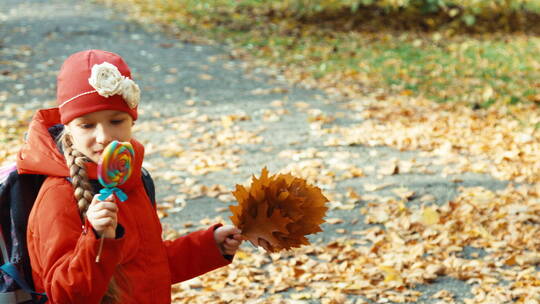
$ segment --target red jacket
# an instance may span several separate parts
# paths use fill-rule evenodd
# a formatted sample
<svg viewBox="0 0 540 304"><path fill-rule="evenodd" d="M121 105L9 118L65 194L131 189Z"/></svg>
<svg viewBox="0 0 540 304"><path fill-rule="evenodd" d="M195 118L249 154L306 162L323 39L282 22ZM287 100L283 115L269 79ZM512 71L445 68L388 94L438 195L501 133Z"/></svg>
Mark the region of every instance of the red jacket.
<svg viewBox="0 0 540 304"><path fill-rule="evenodd" d="M50 303L99 303L106 290L113 273L123 275L115 277L127 295L121 303L171 303L171 284L189 279L230 263L221 255L213 237L214 226L207 230L195 232L171 241L163 241L160 221L147 195L141 180L141 169L145 148L136 141L132 141L135 151L134 171L128 182L120 187L129 197L127 201L118 203L119 209L118 223L124 228L124 235L117 239L105 239L100 263L95 262L99 242L87 221L84 231L73 192L73 187L66 178L69 174L63 155L58 150L47 129L60 122L57 108L38 111L31 123L26 143L18 154L17 165L19 173L44 174L48 176L41 188L29 218L27 239L34 280L37 291L47 293ZM90 162L87 168L90 179L96 179L96 165Z"/></svg>

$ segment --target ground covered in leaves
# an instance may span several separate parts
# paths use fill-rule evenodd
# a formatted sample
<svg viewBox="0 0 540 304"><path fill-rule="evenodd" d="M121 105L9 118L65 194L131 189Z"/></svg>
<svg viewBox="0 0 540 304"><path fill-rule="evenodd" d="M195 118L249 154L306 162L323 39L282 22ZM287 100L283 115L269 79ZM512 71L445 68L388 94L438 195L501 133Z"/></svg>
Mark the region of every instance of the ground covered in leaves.
<svg viewBox="0 0 540 304"><path fill-rule="evenodd" d="M458 108L417 100L399 98L388 100L366 98L362 101L344 102L339 107L348 111L338 115L363 117L357 125L340 126L333 123L336 116L308 108L303 110L316 114L309 117L313 135L322 138L326 147L343 147L388 145L400 150L420 150L432 159L430 164L419 161L390 160L375 169L369 166L358 167L345 160L363 156L345 152L340 161L333 154L318 148L296 151L282 151L279 155L294 162L282 171L301 176L322 187L331 199L330 208L359 214L354 220L337 217L327 218L327 224L339 226L345 222L352 224L335 230L342 237L283 253L271 254L245 246L230 267L179 285L175 289L174 299L181 303L221 303L257 300L257 303L369 303L402 302L479 303L536 303L539 289L537 265L540 261L538 237L540 231L539 136L532 124L540 121L535 104L474 110L466 107ZM412 172L453 176L468 172L485 173L502 180L511 181L508 187L500 190L490 190L483 187L460 187L456 197L438 204L432 194L413 190L381 179L373 184L362 180L368 176L396 176L402 179ZM469 297L442 288L434 293L422 293L417 287L438 282L444 278L453 278L473 286ZM338 184L356 180L355 186L344 191ZM390 196L375 193L384 188L392 188ZM365 229L355 228L359 218L367 225ZM191 195L206 195L192 190L186 190ZM201 175L212 165L199 168ZM442 165L442 172L436 172L435 165ZM231 121L222 116L220 123ZM179 235L171 231L169 237ZM205 189L210 193L218 189ZM219 191L211 195L219 197Z"/></svg>
<svg viewBox="0 0 540 304"><path fill-rule="evenodd" d="M128 24L99 18L110 15L95 7L58 5L48 15L63 11L94 17L83 25L68 25L60 36L56 26L42 23L37 30L21 25L10 28L11 36L2 36L0 79L0 132L3 145L0 163L12 162L34 108L53 105L54 87L30 87L28 77L43 78L57 69L65 53L51 59L38 56L65 42L62 37L82 37L79 47L108 47L111 40L117 40L129 58L146 95L134 133L146 144L146 166L158 182L158 211L167 227L165 238L172 238L218 221L228 222L235 183L249 183L249 177L268 165L272 173L291 173L321 188L330 201L324 231L311 239L312 245L285 252L268 254L245 243L230 266L174 286L174 303L540 303L539 258L540 212L540 113L537 101L538 43L537 37L503 35L503 40L451 37L440 34L395 36L371 34L319 32L316 26L307 26L297 33L296 23L269 23L277 32L257 31L242 43L250 51L234 50L232 57L251 60L246 64L231 60L231 54L206 54L204 48L160 38L161 33L140 31ZM22 32L33 33L45 31L36 44L5 43ZM332 61L336 44L337 50L349 48L353 70ZM231 93L220 85L237 77L244 86ZM321 89L300 95L287 81ZM428 96L453 99L451 103L435 103ZM148 13L134 5L138 17L148 17ZM266 64L265 77L252 72ZM299 37L288 41L282 34L288 31ZM245 16L237 14L238 25L247 22ZM12 12L0 15L4 20L18 14ZM226 74L222 71L241 71L248 73ZM395 69L385 76L386 65ZM20 9L28 14L33 10L26 7ZM168 6L178 2L160 1Z"/></svg>

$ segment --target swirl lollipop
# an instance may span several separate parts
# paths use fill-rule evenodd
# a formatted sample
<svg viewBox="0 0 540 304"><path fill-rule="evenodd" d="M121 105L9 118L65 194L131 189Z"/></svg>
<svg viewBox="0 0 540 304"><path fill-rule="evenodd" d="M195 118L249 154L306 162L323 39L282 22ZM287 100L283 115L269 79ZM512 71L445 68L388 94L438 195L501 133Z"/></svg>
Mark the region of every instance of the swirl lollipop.
<svg viewBox="0 0 540 304"><path fill-rule="evenodd" d="M123 203L128 197L118 186L124 184L129 178L132 172L132 163L134 156L134 150L132 146L129 142L123 142L113 141L105 148L98 163L98 179L100 183L104 188L100 190L99 200L104 200L112 194L114 194ZM102 236L96 258L96 263L99 262L104 239Z"/></svg>
<svg viewBox="0 0 540 304"><path fill-rule="evenodd" d="M132 172L132 162L134 155L134 151L132 145L128 142L124 142L112 141L105 149L102 154L98 164L98 179L103 188L100 192L99 200L104 200L113 193L117 196L119 200L123 202L127 199L127 196L121 189L117 188L128 180Z"/></svg>

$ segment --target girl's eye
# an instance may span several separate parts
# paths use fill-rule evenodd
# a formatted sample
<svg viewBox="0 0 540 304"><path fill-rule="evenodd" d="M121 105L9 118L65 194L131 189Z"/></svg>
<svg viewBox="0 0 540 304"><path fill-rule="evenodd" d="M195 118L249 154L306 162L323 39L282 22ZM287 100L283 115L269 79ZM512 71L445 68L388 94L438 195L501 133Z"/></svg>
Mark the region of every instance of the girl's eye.
<svg viewBox="0 0 540 304"><path fill-rule="evenodd" d="M80 124L80 127L84 129L90 129L94 127L94 124Z"/></svg>
<svg viewBox="0 0 540 304"><path fill-rule="evenodd" d="M117 125L121 124L124 120L125 119L119 119L115 120L111 120L111 122L113 125Z"/></svg>

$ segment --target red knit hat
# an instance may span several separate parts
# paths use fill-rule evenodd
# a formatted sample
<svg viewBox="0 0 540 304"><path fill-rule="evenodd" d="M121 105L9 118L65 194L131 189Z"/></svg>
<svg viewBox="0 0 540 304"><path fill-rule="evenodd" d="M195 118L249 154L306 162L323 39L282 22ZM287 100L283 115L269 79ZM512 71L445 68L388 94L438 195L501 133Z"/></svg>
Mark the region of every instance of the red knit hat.
<svg viewBox="0 0 540 304"><path fill-rule="evenodd" d="M137 108L140 97L139 87L131 79L131 73L127 64L119 55L109 52L98 50L89 50L76 53L67 58L62 66L57 79L57 101L62 123L67 124L73 119L89 113L104 110L114 110L126 112L132 116L133 120L137 119Z"/></svg>

